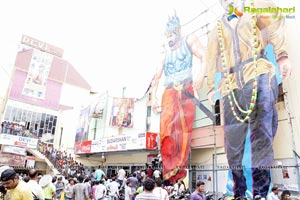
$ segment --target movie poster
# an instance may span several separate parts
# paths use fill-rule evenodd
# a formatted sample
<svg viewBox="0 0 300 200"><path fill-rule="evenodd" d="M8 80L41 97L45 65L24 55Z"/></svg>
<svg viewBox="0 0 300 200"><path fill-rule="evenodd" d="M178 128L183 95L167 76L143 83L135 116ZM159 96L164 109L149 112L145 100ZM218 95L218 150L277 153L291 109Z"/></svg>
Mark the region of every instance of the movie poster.
<svg viewBox="0 0 300 200"><path fill-rule="evenodd" d="M91 107L91 111L90 115L92 119L93 118L102 119L103 117L104 109L106 105L107 100L107 96L106 95L102 95L100 96L92 103Z"/></svg>
<svg viewBox="0 0 300 200"><path fill-rule="evenodd" d="M87 106L87 107L81 110L79 119L76 131L76 135L75 142L79 142L85 140L87 140L88 136L89 127L90 115L90 106Z"/></svg>
<svg viewBox="0 0 300 200"><path fill-rule="evenodd" d="M133 126L133 120L132 120L134 108L134 99L132 98L114 98L112 107L110 123L111 126L123 127L132 128Z"/></svg>
<svg viewBox="0 0 300 200"><path fill-rule="evenodd" d="M33 50L33 52L29 67L27 76L25 82L22 94L27 96L36 97L34 98L44 99L45 97L46 89L46 85L49 73L52 63L53 59L53 55L43 52L37 50Z"/></svg>

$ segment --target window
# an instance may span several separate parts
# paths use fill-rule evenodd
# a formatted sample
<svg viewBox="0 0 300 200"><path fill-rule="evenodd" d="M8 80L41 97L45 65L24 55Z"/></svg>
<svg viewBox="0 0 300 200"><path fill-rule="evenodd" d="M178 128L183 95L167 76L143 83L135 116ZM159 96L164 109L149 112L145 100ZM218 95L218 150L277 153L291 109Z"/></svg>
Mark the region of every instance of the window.
<svg viewBox="0 0 300 200"><path fill-rule="evenodd" d="M215 124L217 125L221 125L221 121L220 106L220 100L217 100L215 104L215 113L216 123Z"/></svg>
<svg viewBox="0 0 300 200"><path fill-rule="evenodd" d="M32 111L27 111L26 121L31 121L32 113Z"/></svg>
<svg viewBox="0 0 300 200"><path fill-rule="evenodd" d="M21 113L21 122L26 122L27 120L26 121L26 116L28 112L28 111L20 109L19 110Z"/></svg>
<svg viewBox="0 0 300 200"><path fill-rule="evenodd" d="M10 117L12 109L12 107L8 106L6 110L6 111L4 119L6 121L10 121Z"/></svg>
<svg viewBox="0 0 300 200"><path fill-rule="evenodd" d="M54 115L53 126L56 126L57 118L57 116L55 116Z"/></svg>
<svg viewBox="0 0 300 200"><path fill-rule="evenodd" d="M34 112L33 111L31 121L31 125L33 128L36 121L36 114L38 113Z"/></svg>
<svg viewBox="0 0 300 200"><path fill-rule="evenodd" d="M49 123L50 115L46 115L46 119L45 122L47 126Z"/></svg>
<svg viewBox="0 0 300 200"><path fill-rule="evenodd" d="M14 107L12 110L12 115L10 117L9 121L15 121L16 120L17 108Z"/></svg>
<svg viewBox="0 0 300 200"><path fill-rule="evenodd" d="M18 123L24 123L26 129L30 129L29 130L34 132L34 133L38 132L38 136L41 137L45 133L49 133L54 134L55 132L57 120L57 116L44 113L35 112L30 110L25 110L21 108L17 108L9 106L6 109L6 111L4 116L4 120L7 121Z"/></svg>
<svg viewBox="0 0 300 200"><path fill-rule="evenodd" d="M20 122L21 121L22 111L24 110L20 109L16 109L17 113L16 115L15 122Z"/></svg>
<svg viewBox="0 0 300 200"><path fill-rule="evenodd" d="M44 120L40 121L40 128L44 128L44 121L42 121Z"/></svg>
<svg viewBox="0 0 300 200"><path fill-rule="evenodd" d="M42 114L41 113L37 113L36 116L36 123L39 123L41 120L41 116Z"/></svg>
<svg viewBox="0 0 300 200"><path fill-rule="evenodd" d="M148 106L147 109L147 114L146 125L146 129L147 131L150 130L151 120L151 106Z"/></svg>
<svg viewBox="0 0 300 200"><path fill-rule="evenodd" d="M39 132L38 137L42 137L43 133L43 129L39 129Z"/></svg>
<svg viewBox="0 0 300 200"><path fill-rule="evenodd" d="M51 132L53 136L55 133L55 127L52 127L52 132Z"/></svg>
<svg viewBox="0 0 300 200"><path fill-rule="evenodd" d="M52 127L52 122L51 123L50 121L48 126L50 130Z"/></svg>
<svg viewBox="0 0 300 200"><path fill-rule="evenodd" d="M42 120L45 120L46 118L46 114L44 113L42 113Z"/></svg>

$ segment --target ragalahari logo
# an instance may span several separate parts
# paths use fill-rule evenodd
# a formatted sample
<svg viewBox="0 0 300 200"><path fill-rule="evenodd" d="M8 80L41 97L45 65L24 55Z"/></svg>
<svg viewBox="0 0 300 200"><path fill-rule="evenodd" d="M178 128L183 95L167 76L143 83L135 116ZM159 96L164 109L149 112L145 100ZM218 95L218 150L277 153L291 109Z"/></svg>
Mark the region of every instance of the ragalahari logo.
<svg viewBox="0 0 300 200"><path fill-rule="evenodd" d="M228 20L229 21L234 18L237 18L243 16L243 13L262 14L272 14L272 17L275 18L284 18L295 19L295 15L292 15L296 12L295 10L295 6L293 7L266 7L262 8L245 6L242 10L242 12L241 12L235 7L231 4L229 5L228 18L227 16ZM285 14L287 15L282 15Z"/></svg>
<svg viewBox="0 0 300 200"><path fill-rule="evenodd" d="M229 6L228 18L228 22L229 21L234 18L237 18L243 16L243 13L238 11L237 8L235 8L231 3Z"/></svg>

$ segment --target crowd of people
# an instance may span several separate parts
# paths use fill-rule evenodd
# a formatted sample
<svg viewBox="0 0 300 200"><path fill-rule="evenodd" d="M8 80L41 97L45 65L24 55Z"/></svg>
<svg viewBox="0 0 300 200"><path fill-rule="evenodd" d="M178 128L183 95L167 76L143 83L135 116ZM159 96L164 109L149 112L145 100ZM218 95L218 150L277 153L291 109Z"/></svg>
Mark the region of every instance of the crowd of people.
<svg viewBox="0 0 300 200"><path fill-rule="evenodd" d="M29 137L34 138L38 138L37 133L37 132L33 127L29 127L27 130L26 125L13 122L7 121L3 121L1 124L1 128L0 133L16 135L17 136Z"/></svg>
<svg viewBox="0 0 300 200"><path fill-rule="evenodd" d="M146 173L141 182L137 177L137 171L127 176L124 169L120 169L117 176L111 177L107 177L101 168L92 171L92 173L88 175L71 176L67 177L63 176L39 175L37 170L33 169L28 170L28 174L17 174L14 169L13 169L8 166L2 166L0 169L0 178L1 182L0 189L1 199L10 200L99 200L103 199L112 200L160 200L177 199L171 197L175 194L184 193L187 189L182 181L179 180L173 185L166 186L160 177L148 177ZM197 181L195 191L189 195L187 199L194 200L205 200L205 183L201 181ZM267 200L289 200L291 194L288 190L282 191L280 194L279 188L274 186L271 193L268 196ZM263 199L259 197L254 197L254 199Z"/></svg>
<svg viewBox="0 0 300 200"><path fill-rule="evenodd" d="M0 190L3 196L2 199L27 200L35 199L44 200L91 200L108 199L113 200L117 199L124 200L166 200L175 194L184 193L187 189L182 181L178 180L174 185L170 184L166 185L166 182L162 181L161 174L154 171L149 177L146 172L151 170L138 170L131 174L126 173L125 169L120 169L116 175L109 178L100 167L97 169L93 169L88 175L83 172L67 176L61 175L56 176L50 175L40 175L36 169L29 169L27 174L18 174L11 168L4 166L6 168L1 167L1 174L2 190ZM199 194L203 197L204 185L202 181L201 185L203 191L201 193L197 190L190 196L192 197Z"/></svg>
<svg viewBox="0 0 300 200"><path fill-rule="evenodd" d="M81 173L81 171L84 171L84 166L80 163L75 161L75 160L71 154L69 152L69 155L66 151L62 151L58 149L53 148L53 147L41 142L39 142L38 147L38 151L48 158L54 166L55 168L59 170L61 174L68 176L69 175L73 175L73 174L78 172Z"/></svg>

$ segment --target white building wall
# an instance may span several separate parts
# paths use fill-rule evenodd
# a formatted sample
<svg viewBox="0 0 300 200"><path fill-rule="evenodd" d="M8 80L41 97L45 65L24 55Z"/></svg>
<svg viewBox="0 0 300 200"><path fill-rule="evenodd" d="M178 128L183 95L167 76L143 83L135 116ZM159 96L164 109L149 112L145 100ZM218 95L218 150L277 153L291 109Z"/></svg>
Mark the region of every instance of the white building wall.
<svg viewBox="0 0 300 200"><path fill-rule="evenodd" d="M79 119L80 113L81 108L82 110L82 105L87 105L91 98L90 95L90 91L85 89L74 86L67 84L63 84L61 93L60 104L69 106L74 108L69 110L61 111L58 118L57 127L56 133L54 137L54 147L63 149L73 153L74 144L75 142L76 130ZM62 136L61 142L61 146L59 146L60 140ZM62 134L61 131L62 127L63 129Z"/></svg>
<svg viewBox="0 0 300 200"><path fill-rule="evenodd" d="M299 54L300 48L300 42L299 38L300 32L300 6L297 0L285 1L280 0L276 0L277 5L283 7L291 7L295 6L296 13L295 14L295 19L286 19L287 25L287 38L289 54L289 58L291 62L292 66L292 73L291 77L283 82L283 87L287 94L287 98L289 106L289 111L291 112L293 129L292 128L295 145L298 155L300 155L300 106L299 102L300 96L300 88L299 90L300 81L299 77L300 73L299 62L300 64L300 58ZM291 136L290 132L291 132L288 124L288 120L285 120L284 124L282 129L282 133L278 130L276 137L280 137L280 134L282 134L282 138L286 145L279 144L275 146L278 152L286 151L287 145L290 149L292 146ZM280 113L279 118L283 119L287 119L288 116L285 110L285 112ZM281 121L279 125L283 124ZM283 109L286 107L282 107Z"/></svg>
<svg viewBox="0 0 300 200"><path fill-rule="evenodd" d="M96 124L94 119L91 120L89 131L90 131L89 136L89 140L105 138L106 137L111 137L116 136L120 134L125 134L145 132L146 130L146 119L147 115L146 98L141 99L134 102L134 112L132 117L133 123L133 128L122 128L110 126L111 112L112 111L113 97L108 94L108 96L107 101L102 119L98 119ZM97 132L95 137L94 139L94 134L95 126L97 126ZM129 97L124 97L127 98L131 98Z"/></svg>

